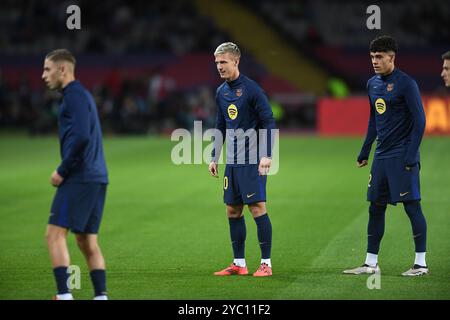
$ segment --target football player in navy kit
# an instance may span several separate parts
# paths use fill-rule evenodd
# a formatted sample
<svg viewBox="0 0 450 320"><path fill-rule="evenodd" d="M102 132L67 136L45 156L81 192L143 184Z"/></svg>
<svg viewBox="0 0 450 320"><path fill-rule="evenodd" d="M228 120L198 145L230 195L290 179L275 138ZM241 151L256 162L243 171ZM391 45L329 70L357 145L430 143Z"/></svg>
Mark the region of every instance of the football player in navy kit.
<svg viewBox="0 0 450 320"><path fill-rule="evenodd" d="M377 144L369 178L367 200L370 201L369 212L367 253L365 263L360 267L343 271L347 274L362 274L381 273L378 264L378 254L385 227L385 215L387 204L395 205L401 201L411 223L416 255L413 267L401 274L405 276L417 276L427 274L429 270L425 260L426 248L427 226L421 207L420 183L419 179L420 163L419 147L425 130L425 115L418 86L415 80L394 66L398 46L394 38L387 36L379 36L370 43L370 55L375 74L367 83L367 87L370 105L370 118L366 137L360 153L357 159L357 167L363 167L367 165L372 143L377 139Z"/></svg>
<svg viewBox="0 0 450 320"><path fill-rule="evenodd" d="M266 208L266 190L267 174L271 166L272 138L272 132L275 128L275 123L271 108L267 97L258 84L239 72L240 50L236 44L227 42L218 46L214 54L218 72L225 81L217 90L216 97L217 111L216 128L221 134L223 139L215 144L212 154L212 160L209 166L209 172L214 176L218 177L218 159L220 155L220 150L225 140L227 141L227 158L224 176L224 200L229 221L231 239L234 256L234 262L228 267L214 274L219 276L238 275L248 275L245 256L246 227L243 212L244 205L248 205L250 211L257 225L257 231L261 252L261 264L252 276L272 276L272 268L270 259L272 240L272 227ZM266 142L261 148L261 137L260 132L265 132Z"/></svg>

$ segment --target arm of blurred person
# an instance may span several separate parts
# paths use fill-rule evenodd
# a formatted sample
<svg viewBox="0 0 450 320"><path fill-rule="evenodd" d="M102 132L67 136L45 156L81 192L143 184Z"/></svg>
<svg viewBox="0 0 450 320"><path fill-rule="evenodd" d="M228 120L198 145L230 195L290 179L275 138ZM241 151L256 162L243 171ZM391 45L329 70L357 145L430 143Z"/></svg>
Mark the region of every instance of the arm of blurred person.
<svg viewBox="0 0 450 320"><path fill-rule="evenodd" d="M68 95L66 100L67 106L66 110L67 116L72 119L72 126L71 133L68 139L67 145L69 146L68 151L63 158L61 163L56 172L63 178L65 178L82 162L82 155L89 141L90 136L89 123L89 114L88 109L89 103L86 98L87 97L73 93Z"/></svg>
<svg viewBox="0 0 450 320"><path fill-rule="evenodd" d="M54 187L58 187L64 180L64 178L60 176L56 170L51 174L50 182Z"/></svg>
<svg viewBox="0 0 450 320"><path fill-rule="evenodd" d="M368 127L366 135L365 140L361 149L360 153L357 158L357 167L361 168L367 165L372 145L377 135L376 128L375 115L374 110L369 100L370 110L370 116L368 124Z"/></svg>

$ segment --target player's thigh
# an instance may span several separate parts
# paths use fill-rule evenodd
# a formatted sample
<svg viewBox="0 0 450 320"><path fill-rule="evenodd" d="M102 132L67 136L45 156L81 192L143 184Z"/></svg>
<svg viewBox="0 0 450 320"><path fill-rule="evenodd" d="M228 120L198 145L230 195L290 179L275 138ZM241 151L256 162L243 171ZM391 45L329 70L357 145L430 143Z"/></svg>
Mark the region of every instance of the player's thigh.
<svg viewBox="0 0 450 320"><path fill-rule="evenodd" d="M258 165L246 165L248 166L238 167L238 182L242 200L244 204L251 204L255 203L266 202L266 193L267 175L259 175L258 169Z"/></svg>
<svg viewBox="0 0 450 320"><path fill-rule="evenodd" d="M391 202L389 191L389 187L386 172L386 159L374 159L369 176L367 195L367 200L373 202L384 204Z"/></svg>
<svg viewBox="0 0 450 320"><path fill-rule="evenodd" d="M83 233L94 235L98 233L102 220L105 202L106 201L107 185L105 184L101 184L96 186L91 191L96 194L93 200L92 198L92 203L94 203L87 221L83 229Z"/></svg>
<svg viewBox="0 0 450 320"><path fill-rule="evenodd" d="M223 186L223 192L224 190L223 198L224 204L232 206L242 205L241 194L236 180L237 178L235 172L237 168L227 165L225 169L224 175Z"/></svg>
<svg viewBox="0 0 450 320"><path fill-rule="evenodd" d="M57 198L62 200L57 202L60 204L54 207L58 208L50 215L49 223L70 229L73 233L84 233L87 224L97 203L97 198L101 184L97 183L71 183L69 184L64 184L59 188Z"/></svg>
<svg viewBox="0 0 450 320"><path fill-rule="evenodd" d="M52 242L57 241L61 239L65 239L67 237L68 229L66 228L51 224L48 224L46 229L45 236L48 242Z"/></svg>
<svg viewBox="0 0 450 320"><path fill-rule="evenodd" d="M83 251L91 251L98 247L98 238L97 234L81 233L77 233L79 234L75 234L76 239L79 246Z"/></svg>
<svg viewBox="0 0 450 320"><path fill-rule="evenodd" d="M409 201L420 200L420 190L419 165L414 166L407 170L403 157L394 158L388 159L389 164L387 168L387 173L390 192L390 195L394 203L395 202L402 202Z"/></svg>
<svg viewBox="0 0 450 320"><path fill-rule="evenodd" d="M72 184L63 183L63 184L57 187L52 203L49 217L48 222L49 225L57 226L63 228L70 228L70 211L73 204L72 198L75 191Z"/></svg>

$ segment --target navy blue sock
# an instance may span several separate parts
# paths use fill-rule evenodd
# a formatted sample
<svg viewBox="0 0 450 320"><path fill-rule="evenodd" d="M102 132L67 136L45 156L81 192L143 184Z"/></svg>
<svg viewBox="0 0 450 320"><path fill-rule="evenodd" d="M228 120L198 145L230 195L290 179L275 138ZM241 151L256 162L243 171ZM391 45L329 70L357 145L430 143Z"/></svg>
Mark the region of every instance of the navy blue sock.
<svg viewBox="0 0 450 320"><path fill-rule="evenodd" d="M385 226L385 217L386 205L376 205L375 203L371 202L369 209L369 220L367 229L368 239L367 253L378 254L380 246L381 241L384 234Z"/></svg>
<svg viewBox="0 0 450 320"><path fill-rule="evenodd" d="M236 259L241 259L245 258L245 250L246 230L246 226L244 216L239 217L241 218L229 218L230 234L232 245L234 257Z"/></svg>
<svg viewBox="0 0 450 320"><path fill-rule="evenodd" d="M415 252L426 252L426 245L427 227L426 220L423 214L420 203L419 201L411 201L409 202L405 202L404 205L405 210L410 220L412 228L415 245Z"/></svg>
<svg viewBox="0 0 450 320"><path fill-rule="evenodd" d="M263 215L255 218L254 219L257 225L257 231L258 239L260 244L261 254L262 259L269 259L271 255L272 235L272 226L268 215L267 213Z"/></svg>
<svg viewBox="0 0 450 320"><path fill-rule="evenodd" d="M67 281L70 275L67 272L68 267L66 266L61 266L53 269L53 271L57 286L57 290L58 294L65 294L70 292L68 287L67 285Z"/></svg>
<svg viewBox="0 0 450 320"><path fill-rule="evenodd" d="M106 275L105 270L99 269L95 270L92 270L90 273L91 280L94 288L95 296L106 295Z"/></svg>

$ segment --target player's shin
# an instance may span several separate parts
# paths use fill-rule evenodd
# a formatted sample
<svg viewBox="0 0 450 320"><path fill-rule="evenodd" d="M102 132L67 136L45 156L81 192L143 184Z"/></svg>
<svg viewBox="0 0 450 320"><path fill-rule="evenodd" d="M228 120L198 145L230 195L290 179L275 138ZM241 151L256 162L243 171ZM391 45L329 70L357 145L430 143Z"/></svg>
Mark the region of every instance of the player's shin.
<svg viewBox="0 0 450 320"><path fill-rule="evenodd" d="M67 271L68 267L66 266L61 266L54 268L53 271L57 287L57 293L58 295L62 295L70 293L70 291L68 287L68 281L67 281L70 275Z"/></svg>
<svg viewBox="0 0 450 320"><path fill-rule="evenodd" d="M414 241L415 245L415 249L416 255L415 264L422 266L426 266L425 255L426 249L427 227L427 223L422 211L421 206L419 201L412 201L408 202L405 202L404 205L405 210L409 218L411 223Z"/></svg>
<svg viewBox="0 0 450 320"><path fill-rule="evenodd" d="M268 214L264 214L264 215L254 218L257 225L257 233L261 251L261 263L266 263L271 268L271 261L270 261L272 241L272 226Z"/></svg>
<svg viewBox="0 0 450 320"><path fill-rule="evenodd" d="M245 251L246 229L245 220L243 216L237 218L229 218L230 234L232 245L234 257L234 262L237 266L242 267L246 267L245 258Z"/></svg>
<svg viewBox="0 0 450 320"><path fill-rule="evenodd" d="M91 280L94 288L94 291L95 297L101 297L105 296L106 298L106 274L105 270L99 269L95 270L92 270L90 273Z"/></svg>
<svg viewBox="0 0 450 320"><path fill-rule="evenodd" d="M386 205L379 205L373 202L372 202L369 208L369 220L367 229L368 239L367 250L367 254L365 264L372 266L376 265L379 261L377 259L381 241L384 234L385 226L385 217Z"/></svg>

